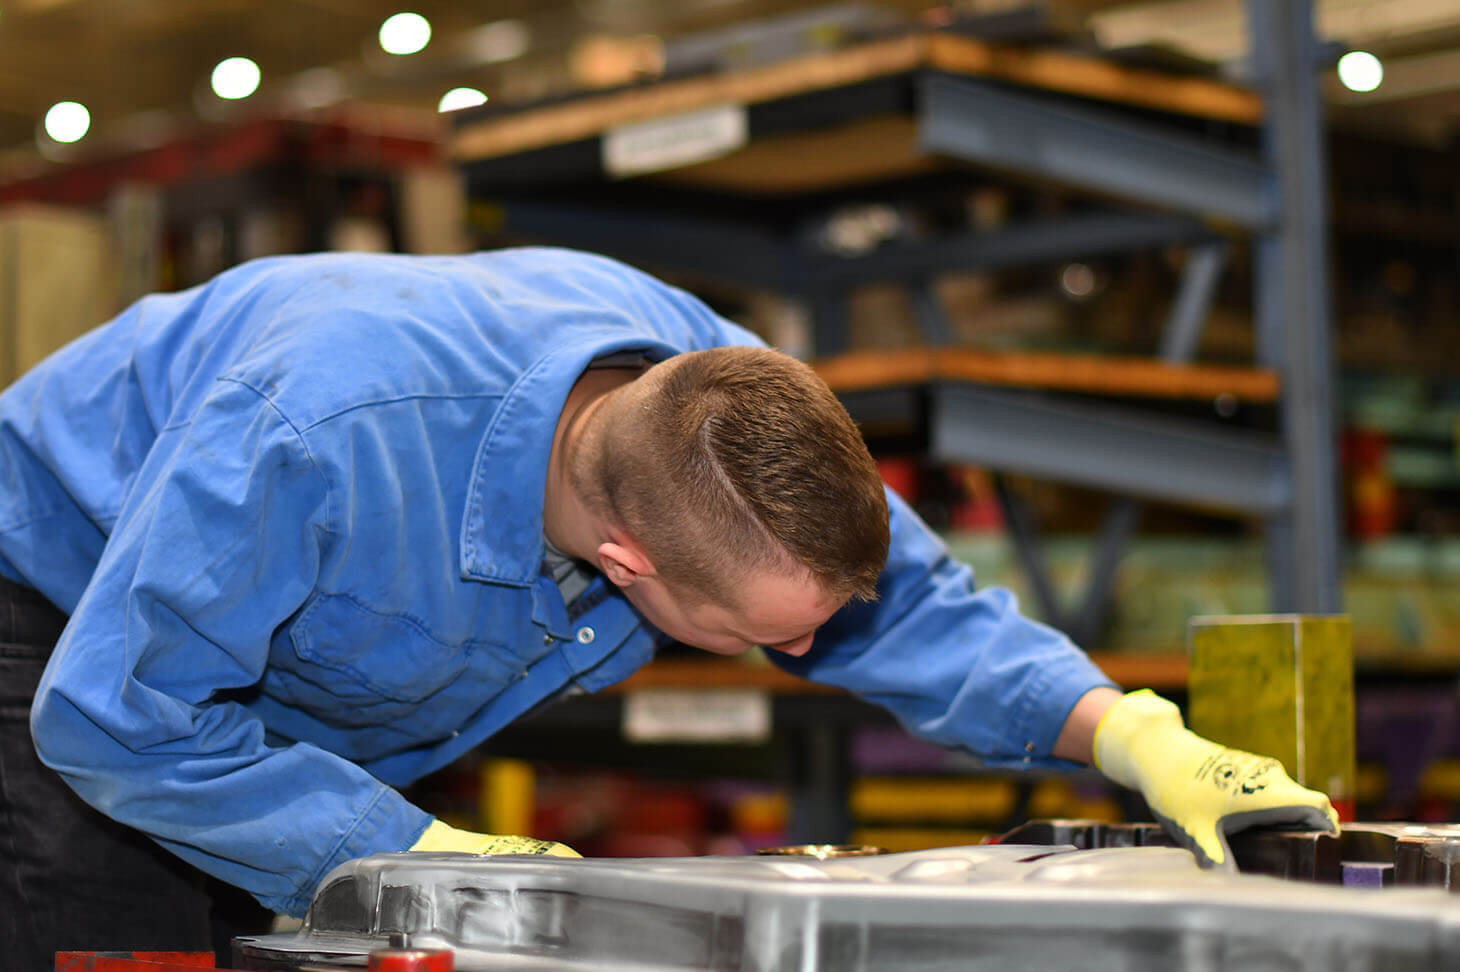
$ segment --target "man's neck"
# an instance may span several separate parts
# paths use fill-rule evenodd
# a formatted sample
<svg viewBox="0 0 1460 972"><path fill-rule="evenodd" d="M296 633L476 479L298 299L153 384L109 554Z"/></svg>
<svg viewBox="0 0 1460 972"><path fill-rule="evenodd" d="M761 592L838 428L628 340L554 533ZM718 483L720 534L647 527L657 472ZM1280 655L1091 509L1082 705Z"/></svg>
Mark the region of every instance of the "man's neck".
<svg viewBox="0 0 1460 972"><path fill-rule="evenodd" d="M592 460L585 452L597 439L598 423L608 420L604 407L611 394L640 376L642 368L603 368L586 370L575 383L566 400L556 427L548 465L543 511L544 531L549 542L567 555L593 563L599 545L604 539L601 521L575 487L573 471L576 464Z"/></svg>

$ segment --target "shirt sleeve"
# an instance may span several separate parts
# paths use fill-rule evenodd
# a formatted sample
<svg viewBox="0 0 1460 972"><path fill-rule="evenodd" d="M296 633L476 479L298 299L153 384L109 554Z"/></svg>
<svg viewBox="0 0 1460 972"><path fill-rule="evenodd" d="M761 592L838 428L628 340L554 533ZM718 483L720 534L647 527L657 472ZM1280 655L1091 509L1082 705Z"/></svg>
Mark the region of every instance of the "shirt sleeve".
<svg viewBox="0 0 1460 972"><path fill-rule="evenodd" d="M776 664L802 677L841 687L890 710L908 731L926 740L972 752L988 765L1021 767L1071 765L1050 755L1073 704L1090 689L1112 684L1077 646L1061 633L1020 614L1015 596L1005 588L976 589L971 568L952 559L943 543L898 496L889 490L891 541L888 562L878 582L879 601L848 604L819 631L811 650L800 659L769 652Z"/></svg>
<svg viewBox="0 0 1460 972"><path fill-rule="evenodd" d="M328 486L296 431L261 395L240 383L224 380L188 426L163 430L135 483L91 581L54 652L32 708L32 731L40 757L100 812L145 833L195 866L247 890L274 911L301 915L317 882L333 867L353 857L410 847L430 817L346 759L307 744L269 745L261 722L229 696L248 692L263 677L272 635L311 593L330 527Z"/></svg>

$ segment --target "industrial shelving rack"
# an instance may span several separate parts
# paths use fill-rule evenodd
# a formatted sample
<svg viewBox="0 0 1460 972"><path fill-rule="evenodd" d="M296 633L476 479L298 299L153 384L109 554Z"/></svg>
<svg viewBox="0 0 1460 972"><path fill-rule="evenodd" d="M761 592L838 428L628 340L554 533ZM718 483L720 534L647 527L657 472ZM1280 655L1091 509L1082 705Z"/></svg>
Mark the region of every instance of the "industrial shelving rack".
<svg viewBox="0 0 1460 972"><path fill-rule="evenodd" d="M915 388L903 377L844 395L856 418L917 411L926 429L931 457L1092 487L1114 494L1094 550L1088 590L1079 614L1062 614L1041 561L1036 533L1010 500L1006 517L1046 615L1078 637L1093 634L1143 497L1260 519L1265 530L1271 610L1325 613L1340 610L1339 548L1324 154L1311 0L1247 0L1254 89L1121 66L1088 54L993 45L946 30L879 38L838 50L706 76L667 77L614 91L585 93L535 105L483 107L456 119L451 153L465 173L477 223L507 238L583 247L677 274L799 297L812 311L818 365L845 348L848 291L871 280L908 284L928 344L946 343L950 329L929 289L932 275L949 270L987 270L1165 247L1186 248L1185 270L1158 350L1166 391L1132 386L1119 401L1055 393L1019 378L964 382L933 363ZM814 231L834 208L878 190L915 192L920 180L948 179L950 160L1077 192L1096 202L1086 210L984 232L963 230L847 257L818 247ZM1166 413L1163 400L1200 397L1204 368L1191 362L1234 236L1246 235L1253 258L1256 366L1247 377L1274 379L1272 396L1237 396L1273 407L1273 429L1238 428ZM738 107L745 137L727 155L631 179L611 171L605 148L622 127L681 118L726 106Z"/></svg>

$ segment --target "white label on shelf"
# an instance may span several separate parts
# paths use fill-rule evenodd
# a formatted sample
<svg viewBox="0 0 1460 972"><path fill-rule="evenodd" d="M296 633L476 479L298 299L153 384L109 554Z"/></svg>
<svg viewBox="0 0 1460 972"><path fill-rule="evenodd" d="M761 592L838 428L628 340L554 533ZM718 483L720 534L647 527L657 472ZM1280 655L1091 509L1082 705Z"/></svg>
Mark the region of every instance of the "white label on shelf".
<svg viewBox="0 0 1460 972"><path fill-rule="evenodd" d="M627 693L623 710L623 733L632 742L763 742L769 739L771 728L771 707L768 692L743 689L709 689L703 690L643 689Z"/></svg>
<svg viewBox="0 0 1460 972"><path fill-rule="evenodd" d="M603 167L611 176L622 177L674 168L722 156L746 144L748 129L745 107L738 105L722 105L676 115L618 126L607 131L602 138Z"/></svg>

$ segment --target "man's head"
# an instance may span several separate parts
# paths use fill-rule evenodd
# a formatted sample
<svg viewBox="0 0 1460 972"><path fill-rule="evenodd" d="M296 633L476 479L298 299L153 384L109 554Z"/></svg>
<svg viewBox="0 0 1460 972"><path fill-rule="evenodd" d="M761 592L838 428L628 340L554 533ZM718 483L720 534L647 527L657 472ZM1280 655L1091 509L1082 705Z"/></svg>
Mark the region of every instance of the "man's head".
<svg viewBox="0 0 1460 972"><path fill-rule="evenodd" d="M810 368L788 356L764 349L732 347L683 354L656 366L618 392L602 411L598 437L576 487L608 522L621 529L628 544L614 544L606 564L600 547L600 567L667 633L680 637L649 601L660 594L696 618L685 618L691 625L728 627L747 642L792 645L850 598L873 598L888 546L888 510L877 471L856 428L839 402ZM644 565L663 591L633 589ZM621 549L644 562L612 562Z"/></svg>

